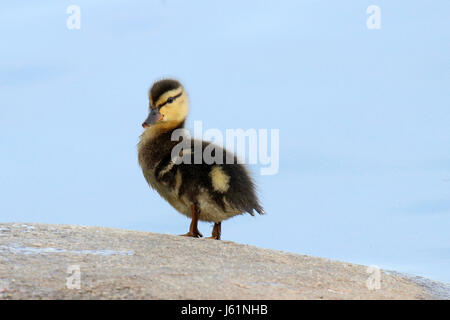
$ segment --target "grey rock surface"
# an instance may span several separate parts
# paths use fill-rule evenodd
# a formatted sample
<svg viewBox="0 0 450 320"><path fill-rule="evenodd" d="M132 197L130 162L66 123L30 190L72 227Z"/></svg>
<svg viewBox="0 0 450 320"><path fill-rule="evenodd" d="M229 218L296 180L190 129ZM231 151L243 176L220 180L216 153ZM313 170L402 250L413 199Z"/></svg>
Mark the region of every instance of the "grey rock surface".
<svg viewBox="0 0 450 320"><path fill-rule="evenodd" d="M381 270L378 277L365 266L260 248L231 242L206 239L196 239L170 235L96 227L18 223L2 223L0 227L0 299L422 299L445 298L445 293L430 292L426 286L404 275Z"/></svg>

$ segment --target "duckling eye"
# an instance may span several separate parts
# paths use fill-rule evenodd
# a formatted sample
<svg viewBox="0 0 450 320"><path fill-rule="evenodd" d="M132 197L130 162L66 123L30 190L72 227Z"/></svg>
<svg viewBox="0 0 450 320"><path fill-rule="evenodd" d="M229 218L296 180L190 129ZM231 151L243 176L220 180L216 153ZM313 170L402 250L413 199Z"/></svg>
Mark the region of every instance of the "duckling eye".
<svg viewBox="0 0 450 320"><path fill-rule="evenodd" d="M167 104L168 102L169 104L173 102L174 100L174 98L173 97L169 97L167 100Z"/></svg>

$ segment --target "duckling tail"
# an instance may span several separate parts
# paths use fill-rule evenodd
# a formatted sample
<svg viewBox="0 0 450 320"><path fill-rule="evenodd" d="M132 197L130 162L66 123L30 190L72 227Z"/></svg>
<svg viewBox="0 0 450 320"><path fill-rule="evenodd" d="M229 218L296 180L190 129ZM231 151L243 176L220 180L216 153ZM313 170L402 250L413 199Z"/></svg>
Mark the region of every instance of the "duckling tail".
<svg viewBox="0 0 450 320"><path fill-rule="evenodd" d="M266 213L261 205L257 204L255 208L254 209L258 214L262 215Z"/></svg>

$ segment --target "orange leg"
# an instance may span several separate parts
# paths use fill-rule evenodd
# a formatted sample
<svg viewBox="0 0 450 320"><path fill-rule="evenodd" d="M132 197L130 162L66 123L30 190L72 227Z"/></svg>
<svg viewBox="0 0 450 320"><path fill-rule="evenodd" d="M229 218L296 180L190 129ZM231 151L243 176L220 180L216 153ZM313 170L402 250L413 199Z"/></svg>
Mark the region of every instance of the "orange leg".
<svg viewBox="0 0 450 320"><path fill-rule="evenodd" d="M182 236L186 236L198 238L199 237L203 237L203 235L199 232L198 227L198 222L200 211L198 207L194 204L191 207L192 214L192 218L190 226L189 231L188 233L182 235Z"/></svg>
<svg viewBox="0 0 450 320"><path fill-rule="evenodd" d="M221 239L221 222L217 222L219 223L215 223L212 232L212 236L210 237L208 237L208 239L212 239L219 240Z"/></svg>

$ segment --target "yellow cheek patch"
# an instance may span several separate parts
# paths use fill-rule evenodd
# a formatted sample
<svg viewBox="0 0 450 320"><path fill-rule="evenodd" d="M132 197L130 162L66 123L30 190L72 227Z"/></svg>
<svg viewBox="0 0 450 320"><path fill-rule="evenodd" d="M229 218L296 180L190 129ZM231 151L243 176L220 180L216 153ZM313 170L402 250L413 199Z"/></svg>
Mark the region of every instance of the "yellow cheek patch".
<svg viewBox="0 0 450 320"><path fill-rule="evenodd" d="M163 117L162 121L174 121L178 122L184 120L187 116L188 110L188 106L186 102L186 97L182 96L175 101L171 104L168 104L161 108L159 112L163 115Z"/></svg>
<svg viewBox="0 0 450 320"><path fill-rule="evenodd" d="M215 191L222 193L225 193L229 188L230 177L223 171L221 167L217 166L214 166L211 170L209 174L211 179L212 185Z"/></svg>

